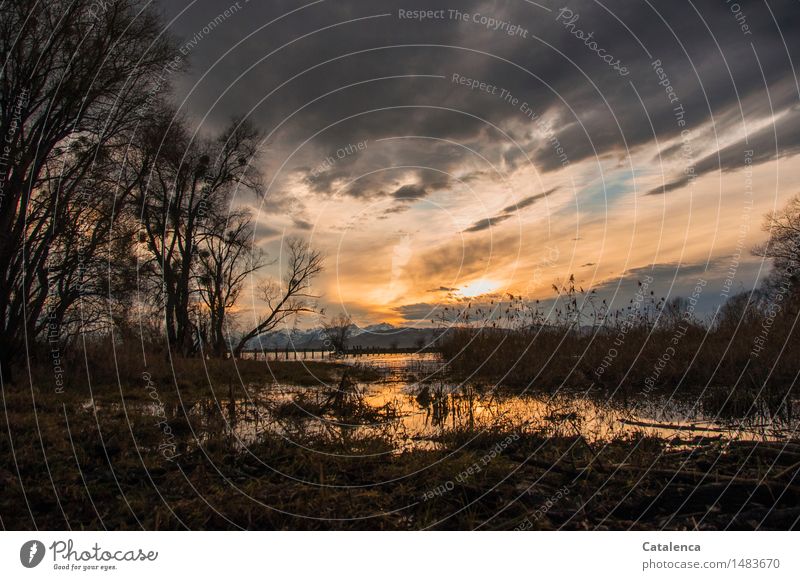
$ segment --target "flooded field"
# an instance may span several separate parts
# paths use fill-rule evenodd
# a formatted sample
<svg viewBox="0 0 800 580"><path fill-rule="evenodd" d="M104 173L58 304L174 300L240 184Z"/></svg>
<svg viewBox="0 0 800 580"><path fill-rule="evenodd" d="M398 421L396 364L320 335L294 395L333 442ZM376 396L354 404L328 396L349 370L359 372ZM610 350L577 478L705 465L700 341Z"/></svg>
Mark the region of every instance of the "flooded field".
<svg viewBox="0 0 800 580"><path fill-rule="evenodd" d="M621 437L646 435L667 440L671 447L682 447L700 440L735 440L780 441L795 435L797 425L757 415L736 420L724 420L702 413L696 404L652 397L632 403L604 399L593 393L562 392L552 395L512 393L498 386L471 382L459 383L447 378L445 365L436 354L352 356L332 360L357 368L374 370L378 379L368 382L351 380L347 371L336 381L303 386L278 381L271 377L269 363L265 363L265 381L247 385L245 397L231 397L220 391L208 399L184 402L191 426L192 439L200 441L226 432L242 447L254 444L262 433L278 434L293 442L303 435L321 435L338 440L375 436L391 440L395 451L442 448L442 433L462 430L471 432L486 429L522 430L555 437L581 437L593 445Z"/></svg>

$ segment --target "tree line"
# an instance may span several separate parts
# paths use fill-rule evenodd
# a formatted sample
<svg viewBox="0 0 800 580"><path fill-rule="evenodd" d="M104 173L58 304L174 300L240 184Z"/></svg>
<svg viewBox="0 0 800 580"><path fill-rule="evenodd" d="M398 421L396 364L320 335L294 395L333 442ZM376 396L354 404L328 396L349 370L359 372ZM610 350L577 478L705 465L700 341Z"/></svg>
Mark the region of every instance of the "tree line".
<svg viewBox="0 0 800 580"><path fill-rule="evenodd" d="M14 2L0 4L0 242L0 373L4 382L12 380L12 371L37 353L36 344L56 341L64 346L89 332L120 339L145 338L143 334L165 335L171 351L184 356L240 354L249 340L296 315L314 309L311 281L322 269L322 255L302 240L289 240L286 245L286 271L282 280L263 282L256 288L266 312L241 333L231 334L232 313L252 275L270 263L257 243L254 216L239 200L260 193L259 152L261 133L248 119L234 118L217 136L198 135L169 99L169 76L186 67L179 57L177 40L165 32L163 21L149 1L117 0L98 10L91 0L56 0L31 4Z"/></svg>

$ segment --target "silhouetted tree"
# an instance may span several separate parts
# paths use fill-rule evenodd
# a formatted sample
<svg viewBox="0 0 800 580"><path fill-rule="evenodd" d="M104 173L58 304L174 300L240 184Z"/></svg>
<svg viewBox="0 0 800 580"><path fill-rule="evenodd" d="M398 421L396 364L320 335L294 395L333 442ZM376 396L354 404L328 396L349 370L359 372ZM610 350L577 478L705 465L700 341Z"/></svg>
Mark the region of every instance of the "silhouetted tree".
<svg viewBox="0 0 800 580"><path fill-rule="evenodd" d="M258 132L249 122L236 120L216 139L192 138L183 120L165 107L155 116L152 124L143 131L137 160L139 171L145 176L138 187L136 202L140 212L143 231L143 245L149 255L149 261L155 265L152 290L160 292L165 315L166 332L170 344L186 357L197 350L197 330L192 312L197 306L199 287L195 282L199 254L209 239L219 235L215 228L231 210L231 202L236 188L241 187L255 191L258 187L260 175L251 162L256 154Z"/></svg>
<svg viewBox="0 0 800 580"><path fill-rule="evenodd" d="M226 339L226 327L230 321L229 311L236 303L240 295L244 284L248 277L265 265L263 252L254 243L252 217L249 210L239 209L226 216L219 218L216 224L202 242L199 254L198 275L199 293L208 311L208 339L213 353L217 356L222 356L229 348Z"/></svg>
<svg viewBox="0 0 800 580"><path fill-rule="evenodd" d="M311 281L323 270L323 259L320 252L311 248L307 242L297 239L291 239L287 245L286 269L282 281L270 280L259 285L259 297L267 307L266 313L258 319L252 328L243 334L234 350L234 354L237 358L250 340L264 333L272 331L280 324L301 314L314 312L317 296L311 293Z"/></svg>
<svg viewBox="0 0 800 580"><path fill-rule="evenodd" d="M26 339L31 342L46 331L60 334L70 311L83 297L99 291L88 275L107 246L117 209L128 192L128 183L112 188L109 168L123 159L125 145L167 67L174 63L175 45L164 33L157 14L146 1L126 0L105 3L103 10L96 10L97 3L90 0L53 0L46 2L2 2L0 8L0 135L5 146L0 170L0 374L9 381L12 363L24 352Z"/></svg>
<svg viewBox="0 0 800 580"><path fill-rule="evenodd" d="M781 286L791 295L786 298L797 299L800 287L800 194L791 199L782 210L768 214L765 219L763 228L769 235L768 241L754 248L753 254L772 259L774 268L770 275L766 280L767 289L779 290Z"/></svg>
<svg viewBox="0 0 800 580"><path fill-rule="evenodd" d="M351 334L353 325L351 317L343 313L341 313L323 324L323 332L327 341L336 353L342 352L346 349L348 340Z"/></svg>

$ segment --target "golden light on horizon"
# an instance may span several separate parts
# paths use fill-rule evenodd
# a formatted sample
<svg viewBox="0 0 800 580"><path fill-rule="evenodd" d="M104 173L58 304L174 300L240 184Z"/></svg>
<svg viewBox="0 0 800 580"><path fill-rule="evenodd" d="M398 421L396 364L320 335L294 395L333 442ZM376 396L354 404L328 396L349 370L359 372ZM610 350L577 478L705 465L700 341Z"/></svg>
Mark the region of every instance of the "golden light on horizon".
<svg viewBox="0 0 800 580"><path fill-rule="evenodd" d="M490 279L481 278L470 283L457 290L457 293L462 296L467 298L471 298L495 292L501 285L501 283Z"/></svg>

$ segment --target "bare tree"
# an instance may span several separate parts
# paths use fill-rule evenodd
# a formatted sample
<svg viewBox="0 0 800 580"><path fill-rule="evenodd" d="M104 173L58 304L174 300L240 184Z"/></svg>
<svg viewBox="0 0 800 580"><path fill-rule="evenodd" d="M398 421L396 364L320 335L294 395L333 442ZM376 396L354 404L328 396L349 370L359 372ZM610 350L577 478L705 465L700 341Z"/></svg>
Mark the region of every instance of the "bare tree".
<svg viewBox="0 0 800 580"><path fill-rule="evenodd" d="M35 340L45 330L59 332L69 310L84 297L97 291L84 275L106 247L117 207L127 193L126 186L108 188L109 165L124 158L124 147L166 68L174 62L174 43L162 30L157 12L143 0L120 0L106 4L103 11L94 10L93 0L53 0L46 2L3 2L0 6L0 131L5 147L0 172L0 371L6 381L10 379L11 364L24 352L25 341Z"/></svg>
<svg viewBox="0 0 800 580"><path fill-rule="evenodd" d="M341 353L346 349L348 340L351 334L353 325L351 317L343 313L341 313L323 324L323 332L327 341L336 353Z"/></svg>
<svg viewBox="0 0 800 580"><path fill-rule="evenodd" d="M791 199L782 210L767 215L763 228L770 235L767 242L754 248L753 254L773 259L774 271L767 281L768 285L778 286L784 285L796 292L800 279L800 194Z"/></svg>
<svg viewBox="0 0 800 580"><path fill-rule="evenodd" d="M271 331L289 319L315 310L314 301L319 297L311 292L311 281L323 270L323 258L320 252L311 248L307 242L297 239L293 239L288 242L286 270L282 281L267 281L259 287L260 298L267 305L267 311L247 333L243 334L234 350L234 354L237 358L250 340L264 333Z"/></svg>
<svg viewBox="0 0 800 580"><path fill-rule="evenodd" d="M247 278L265 265L263 252L254 244L252 216L249 210L239 208L224 219L219 219L212 232L203 239L199 255L198 278L199 293L208 311L208 336L212 352L217 356L223 356L228 349L225 337L225 329L229 322L229 310L235 305Z"/></svg>
<svg viewBox="0 0 800 580"><path fill-rule="evenodd" d="M166 106L155 115L153 123L144 130L138 147L137 167L146 177L140 184L135 197L144 231L143 244L149 254L155 276L152 290L161 292L168 340L184 357L195 353L197 329L191 311L197 307L199 289L194 281L197 274L198 256L206 241L217 236L216 225L230 211L232 196L238 186L255 191L259 185L260 175L251 162L257 152L258 132L249 122L234 120L229 128L216 139L193 139L182 121Z"/></svg>

